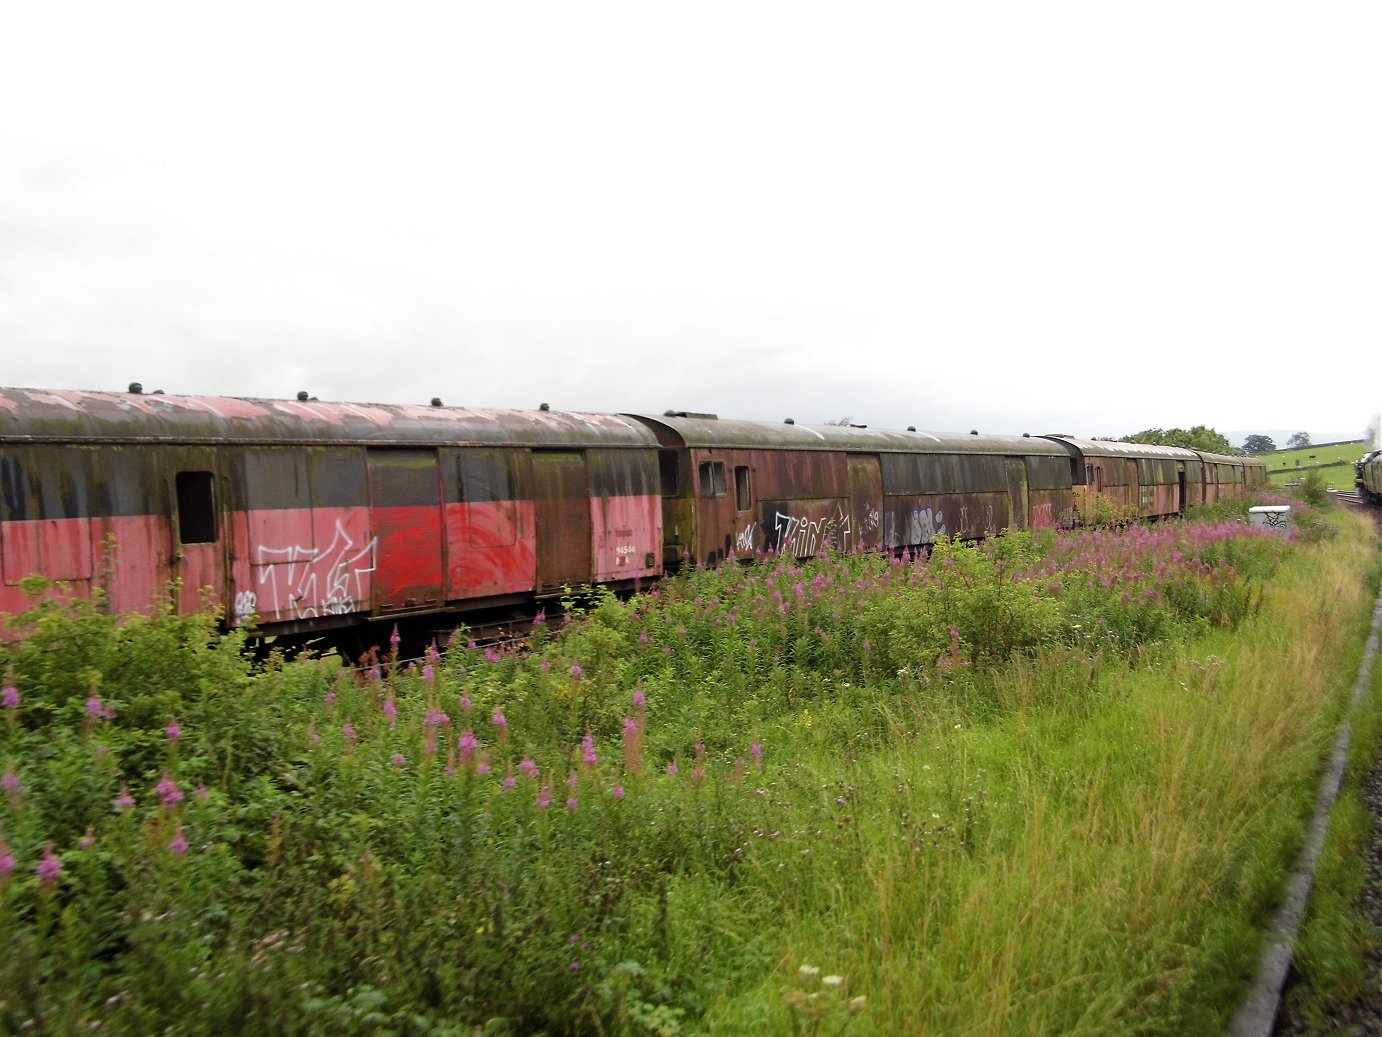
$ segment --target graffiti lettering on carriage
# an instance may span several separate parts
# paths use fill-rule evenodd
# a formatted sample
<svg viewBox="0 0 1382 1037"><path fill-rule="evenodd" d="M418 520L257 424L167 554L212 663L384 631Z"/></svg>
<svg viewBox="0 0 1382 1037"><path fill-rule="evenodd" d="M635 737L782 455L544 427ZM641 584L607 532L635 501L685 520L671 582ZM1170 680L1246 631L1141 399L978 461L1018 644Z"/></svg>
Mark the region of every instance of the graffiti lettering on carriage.
<svg viewBox="0 0 1382 1037"><path fill-rule="evenodd" d="M1036 528L1048 527L1055 524L1054 505L1048 502L1031 505L1031 527Z"/></svg>
<svg viewBox="0 0 1382 1037"><path fill-rule="evenodd" d="M357 610L357 603L369 598L368 577L376 568L376 538L358 544L337 520L333 540L325 549L299 546L270 547L259 545L256 567L260 589L258 593L269 615L289 614L296 618L345 614ZM252 608L256 604L254 595L249 593L247 604ZM237 610L242 595L237 595Z"/></svg>
<svg viewBox="0 0 1382 1037"><path fill-rule="evenodd" d="M888 547L894 548L933 543L937 536L949 535L942 511L927 507L910 509L899 516L894 513L889 513L888 520L890 528L886 538Z"/></svg>
<svg viewBox="0 0 1382 1037"><path fill-rule="evenodd" d="M997 531L995 519L995 510L993 505L969 506L961 506L960 528L962 532L979 532L984 533Z"/></svg>
<svg viewBox="0 0 1382 1037"><path fill-rule="evenodd" d="M819 519L809 519L776 512L774 518L774 528L777 550L782 553L789 551L797 557L814 556L820 548L827 544L848 550L850 543L850 521L848 515L838 507L836 516Z"/></svg>
<svg viewBox="0 0 1382 1037"><path fill-rule="evenodd" d="M752 522L743 530L736 535L735 544L736 550L742 552L746 552L755 550L755 545L757 522Z"/></svg>

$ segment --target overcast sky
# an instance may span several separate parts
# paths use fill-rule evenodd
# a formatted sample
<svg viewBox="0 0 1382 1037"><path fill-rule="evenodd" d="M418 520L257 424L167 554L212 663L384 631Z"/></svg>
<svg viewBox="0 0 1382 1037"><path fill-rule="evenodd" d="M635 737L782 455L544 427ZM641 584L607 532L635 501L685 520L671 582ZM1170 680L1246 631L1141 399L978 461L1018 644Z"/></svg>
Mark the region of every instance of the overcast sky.
<svg viewBox="0 0 1382 1037"><path fill-rule="evenodd" d="M0 8L0 385L191 392L343 400L658 412L670 407L777 421L852 420L878 427L1104 435L1189 425L1360 436L1382 405L1377 374L1382 324L1382 3L1030 2L872 4L581 2L390 3L73 3L45 0Z"/></svg>

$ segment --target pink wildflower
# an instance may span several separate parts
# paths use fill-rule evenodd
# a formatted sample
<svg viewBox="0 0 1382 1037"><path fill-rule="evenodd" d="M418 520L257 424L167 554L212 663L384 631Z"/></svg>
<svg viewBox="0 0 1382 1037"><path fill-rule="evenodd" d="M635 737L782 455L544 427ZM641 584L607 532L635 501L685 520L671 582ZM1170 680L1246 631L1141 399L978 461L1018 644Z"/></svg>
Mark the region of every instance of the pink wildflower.
<svg viewBox="0 0 1382 1037"><path fill-rule="evenodd" d="M87 826L83 835L79 840L79 846L84 850L89 849L95 844L96 840L93 826Z"/></svg>
<svg viewBox="0 0 1382 1037"><path fill-rule="evenodd" d="M582 741L583 761L587 767L595 767L598 763L598 759L593 734L588 730Z"/></svg>
<svg viewBox="0 0 1382 1037"><path fill-rule="evenodd" d="M395 624L389 639L391 647L395 650L397 650L401 643L401 636L397 624Z"/></svg>
<svg viewBox="0 0 1382 1037"><path fill-rule="evenodd" d="M22 793L22 782L18 775L12 771L6 771L0 778L0 785L9 796L13 799L17 799Z"/></svg>
<svg viewBox="0 0 1382 1037"><path fill-rule="evenodd" d="M566 804L567 810L573 812L578 809L578 799L573 796L568 798Z"/></svg>
<svg viewBox="0 0 1382 1037"><path fill-rule="evenodd" d="M679 767L675 760L674 760L668 764L666 768L666 772L668 776L676 776L679 772Z"/></svg>
<svg viewBox="0 0 1382 1037"><path fill-rule="evenodd" d="M127 786L122 785L118 796L113 803L116 810L121 811L131 808L135 805L135 800L129 792Z"/></svg>
<svg viewBox="0 0 1382 1037"><path fill-rule="evenodd" d="M155 790L165 806L173 806L184 799L184 794L175 781L165 772Z"/></svg>
<svg viewBox="0 0 1382 1037"><path fill-rule="evenodd" d="M103 715L104 707L102 701L97 697L93 696L86 701L86 713L93 718L99 718Z"/></svg>
<svg viewBox="0 0 1382 1037"><path fill-rule="evenodd" d="M169 851L176 856L181 856L187 853L189 846L188 842L185 836L183 825L178 825L174 838L169 843Z"/></svg>
<svg viewBox="0 0 1382 1037"><path fill-rule="evenodd" d="M578 663L573 663L570 672L573 679L580 680L583 675L583 671L581 667Z"/></svg>
<svg viewBox="0 0 1382 1037"><path fill-rule="evenodd" d="M507 773L502 783L505 789L512 789L516 787L517 783L516 777L511 772Z"/></svg>
<svg viewBox="0 0 1382 1037"><path fill-rule="evenodd" d="M536 780L540 774L540 770L531 758L526 757L519 763L519 769L530 779Z"/></svg>
<svg viewBox="0 0 1382 1037"><path fill-rule="evenodd" d="M47 844L35 871L45 888L51 888L56 882L62 871L62 865L60 859L53 853L51 844Z"/></svg>
<svg viewBox="0 0 1382 1037"><path fill-rule="evenodd" d="M538 808L545 810L550 806L553 796L553 787L549 784L544 784L540 789L537 801Z"/></svg>
<svg viewBox="0 0 1382 1037"><path fill-rule="evenodd" d="M168 739L174 742L178 741L181 737L183 733L181 728L176 719L173 719L167 726L164 733Z"/></svg>
<svg viewBox="0 0 1382 1037"><path fill-rule="evenodd" d="M611 795L616 799L622 799L625 795L625 790L621 783L617 783L611 790Z"/></svg>
<svg viewBox="0 0 1382 1037"><path fill-rule="evenodd" d="M0 838L0 880L7 879L13 872L18 864L7 842Z"/></svg>
<svg viewBox="0 0 1382 1037"><path fill-rule="evenodd" d="M464 693L460 699L460 707L463 712L470 712L472 708L472 703L470 697Z"/></svg>
<svg viewBox="0 0 1382 1037"><path fill-rule="evenodd" d="M6 686L0 694L0 704L6 709L17 709L21 703L21 698L16 686Z"/></svg>
<svg viewBox="0 0 1382 1037"><path fill-rule="evenodd" d="M392 762L395 767L403 767L406 763L406 759L404 755L400 753L394 753L391 759Z"/></svg>

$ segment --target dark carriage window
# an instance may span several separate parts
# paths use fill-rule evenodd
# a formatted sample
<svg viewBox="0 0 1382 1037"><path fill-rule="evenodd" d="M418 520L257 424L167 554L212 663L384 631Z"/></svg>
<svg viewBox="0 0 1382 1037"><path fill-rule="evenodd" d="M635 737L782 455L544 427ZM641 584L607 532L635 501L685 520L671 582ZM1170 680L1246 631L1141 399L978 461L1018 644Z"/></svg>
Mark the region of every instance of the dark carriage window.
<svg viewBox="0 0 1382 1037"><path fill-rule="evenodd" d="M711 498L726 495L726 486L725 463L717 461L711 462L701 462L699 467L700 487L700 495L704 498Z"/></svg>
<svg viewBox="0 0 1382 1037"><path fill-rule="evenodd" d="M176 480L179 537L182 544L214 543L217 537L217 528L215 508L214 478L211 472L200 471L178 472Z"/></svg>
<svg viewBox="0 0 1382 1037"><path fill-rule="evenodd" d="M680 484L679 474L680 470L679 458L675 451L665 450L660 452L659 461L660 488L662 497L674 497L678 496Z"/></svg>
<svg viewBox="0 0 1382 1037"><path fill-rule="evenodd" d="M735 481L736 507L738 511L748 511L751 506L751 500L749 470L748 466L735 466Z"/></svg>

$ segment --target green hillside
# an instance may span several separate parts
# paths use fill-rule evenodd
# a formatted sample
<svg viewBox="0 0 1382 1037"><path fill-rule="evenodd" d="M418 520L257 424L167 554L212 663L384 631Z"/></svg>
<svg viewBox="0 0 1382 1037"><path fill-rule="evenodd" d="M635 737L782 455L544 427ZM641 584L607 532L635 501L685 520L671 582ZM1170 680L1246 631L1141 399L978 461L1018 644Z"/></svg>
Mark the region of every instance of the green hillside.
<svg viewBox="0 0 1382 1037"><path fill-rule="evenodd" d="M1312 469L1320 470L1326 481L1338 489L1352 488L1354 480L1353 464L1367 451L1362 440L1345 443L1306 447L1302 449L1277 451L1260 455L1267 468L1270 481L1275 484L1287 482Z"/></svg>

